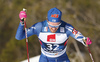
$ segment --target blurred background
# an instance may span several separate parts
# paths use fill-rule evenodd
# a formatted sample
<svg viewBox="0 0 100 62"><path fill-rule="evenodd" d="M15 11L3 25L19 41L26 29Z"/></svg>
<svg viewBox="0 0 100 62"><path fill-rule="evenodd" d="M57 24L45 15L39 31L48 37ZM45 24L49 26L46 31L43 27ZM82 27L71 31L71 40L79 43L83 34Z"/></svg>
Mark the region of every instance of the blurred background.
<svg viewBox="0 0 100 62"><path fill-rule="evenodd" d="M21 40L16 40L15 37L16 33L19 23L19 12L24 8L28 9L27 10L27 28L31 27L34 24L38 22L44 21L46 18L48 10L49 10L54 7L56 7L61 10L63 15L62 16L62 20L63 20L68 23L72 25L85 36L88 37L90 37L92 41L92 44L89 46L92 54L94 58L95 62L100 62L100 0L0 0L0 62L19 62L25 59L27 59L27 55L26 44L25 39ZM68 42L67 45L67 51L66 51L71 62L92 62L91 59L89 55L88 49L71 37L70 37ZM38 39L36 35L34 35L28 38L29 40L28 44L29 46L29 51L30 57L33 57L41 54L40 47L40 45Z"/></svg>

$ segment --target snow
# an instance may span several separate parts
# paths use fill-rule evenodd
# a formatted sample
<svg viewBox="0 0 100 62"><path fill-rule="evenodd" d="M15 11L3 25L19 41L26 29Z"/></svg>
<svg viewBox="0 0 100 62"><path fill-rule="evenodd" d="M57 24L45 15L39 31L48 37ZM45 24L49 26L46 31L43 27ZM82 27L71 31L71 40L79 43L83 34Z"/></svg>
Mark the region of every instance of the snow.
<svg viewBox="0 0 100 62"><path fill-rule="evenodd" d="M29 59L30 62L39 62L39 59L40 55L30 58ZM27 58L26 60L20 61L23 62L28 62Z"/></svg>

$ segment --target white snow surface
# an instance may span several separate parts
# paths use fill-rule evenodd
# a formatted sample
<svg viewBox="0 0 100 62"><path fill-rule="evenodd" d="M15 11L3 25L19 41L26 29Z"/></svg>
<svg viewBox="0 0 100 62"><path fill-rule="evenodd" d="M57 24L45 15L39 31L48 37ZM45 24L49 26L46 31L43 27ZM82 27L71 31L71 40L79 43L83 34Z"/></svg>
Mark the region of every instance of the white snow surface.
<svg viewBox="0 0 100 62"><path fill-rule="evenodd" d="M40 55L30 58L29 59L30 62L39 62ZM23 62L28 62L27 58L26 60L20 61Z"/></svg>

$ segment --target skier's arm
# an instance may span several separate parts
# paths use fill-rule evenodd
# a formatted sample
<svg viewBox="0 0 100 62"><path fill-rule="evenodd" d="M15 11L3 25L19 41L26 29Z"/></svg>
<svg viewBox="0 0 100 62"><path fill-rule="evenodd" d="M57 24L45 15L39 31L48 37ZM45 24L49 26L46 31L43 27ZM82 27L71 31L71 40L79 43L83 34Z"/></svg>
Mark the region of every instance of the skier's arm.
<svg viewBox="0 0 100 62"><path fill-rule="evenodd" d="M86 45L84 41L83 40L85 37L78 31L74 28L73 28L71 33L70 36L72 37L83 44L84 45Z"/></svg>
<svg viewBox="0 0 100 62"><path fill-rule="evenodd" d="M90 39L91 38L83 36L78 30L77 30L72 26L69 24L70 25L65 27L70 31L70 36L72 37L83 44L84 45L86 46L87 45L91 44L93 42L89 41ZM84 41L85 39L86 41L87 42ZM86 39L88 38L89 40Z"/></svg>
<svg viewBox="0 0 100 62"><path fill-rule="evenodd" d="M26 20L27 15L25 11L21 11L19 15L20 21L19 27L18 27L15 38L18 40L24 39L25 37L24 22L23 18L24 19L25 18ZM33 26L27 29L27 37L32 36L30 35L37 34L37 36L40 31L42 26L42 23L40 22L33 25Z"/></svg>
<svg viewBox="0 0 100 62"><path fill-rule="evenodd" d="M28 37L33 35L34 34L39 35L37 34L41 31L42 23L40 22L35 24L34 25L27 29L27 35ZM16 37L14 37L18 40L24 39L25 38L25 34L24 25L20 25L22 24L20 23L16 33Z"/></svg>

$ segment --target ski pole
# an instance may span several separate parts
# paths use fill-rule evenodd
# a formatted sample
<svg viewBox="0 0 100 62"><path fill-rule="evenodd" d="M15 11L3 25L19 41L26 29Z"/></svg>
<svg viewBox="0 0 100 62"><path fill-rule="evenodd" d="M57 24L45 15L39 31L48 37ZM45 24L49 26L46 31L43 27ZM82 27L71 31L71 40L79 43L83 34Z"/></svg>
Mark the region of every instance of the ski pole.
<svg viewBox="0 0 100 62"><path fill-rule="evenodd" d="M27 54L28 62L29 62L29 54L28 45L28 41L27 32L26 23L26 19L24 17L24 22L25 26L24 24L25 30L26 42ZM26 12L26 9L24 7L23 10L24 11Z"/></svg>
<svg viewBox="0 0 100 62"><path fill-rule="evenodd" d="M92 62L94 62L94 60L89 47L87 44L87 46L89 53L90 56L92 60Z"/></svg>
<svg viewBox="0 0 100 62"><path fill-rule="evenodd" d="M89 47L86 42L88 40L83 39L85 43L87 48L88 48L89 54L91 58L92 62L94 62L94 60L91 52Z"/></svg>

